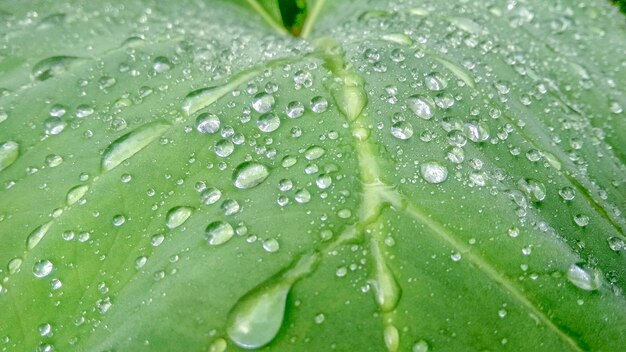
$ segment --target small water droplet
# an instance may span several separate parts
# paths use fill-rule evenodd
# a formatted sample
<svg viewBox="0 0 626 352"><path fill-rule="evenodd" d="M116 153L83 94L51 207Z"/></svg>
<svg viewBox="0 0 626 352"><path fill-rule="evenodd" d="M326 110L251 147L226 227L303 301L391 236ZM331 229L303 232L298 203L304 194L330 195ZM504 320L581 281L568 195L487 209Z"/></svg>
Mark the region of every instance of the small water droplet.
<svg viewBox="0 0 626 352"><path fill-rule="evenodd" d="M573 219L574 219L574 222L580 227L586 227L589 223L590 219L589 216L582 214L576 214Z"/></svg>
<svg viewBox="0 0 626 352"><path fill-rule="evenodd" d="M311 146L305 150L304 155L306 159L311 161L314 160L318 159L324 155L326 151L325 150L325 149L319 146Z"/></svg>
<svg viewBox="0 0 626 352"><path fill-rule="evenodd" d="M201 133L206 133L211 134L215 133L219 130L221 122L219 118L215 114L203 113L196 118L196 130Z"/></svg>
<svg viewBox="0 0 626 352"><path fill-rule="evenodd" d="M48 260L41 260L37 262L36 262L33 267L33 273L35 277L39 278L43 278L49 275L53 269L53 264Z"/></svg>
<svg viewBox="0 0 626 352"><path fill-rule="evenodd" d="M300 189L296 191L295 195L295 199L297 203L303 204L307 203L311 200L311 196L310 192L306 189Z"/></svg>
<svg viewBox="0 0 626 352"><path fill-rule="evenodd" d="M321 324L323 323L325 319L325 315L322 313L320 313L315 316L314 320L316 324Z"/></svg>
<svg viewBox="0 0 626 352"><path fill-rule="evenodd" d="M435 72L428 74L425 78L425 84L428 89L432 91L439 91L445 89L447 85L447 81L437 72Z"/></svg>
<svg viewBox="0 0 626 352"><path fill-rule="evenodd" d="M224 213L224 215L228 216L233 215L237 213L241 210L240 204L235 200L231 199L227 199L223 201L220 207L221 209Z"/></svg>
<svg viewBox="0 0 626 352"><path fill-rule="evenodd" d="M229 223L222 221L214 221L208 225L205 231L205 235L207 240L210 245L220 245L226 242L232 238L235 233L233 227Z"/></svg>
<svg viewBox="0 0 626 352"><path fill-rule="evenodd" d="M413 133L413 128L412 124L406 121L399 121L395 123L394 123L391 128L391 134L395 137L402 140L406 140L412 137L414 132Z"/></svg>
<svg viewBox="0 0 626 352"><path fill-rule="evenodd" d="M540 202L544 200L546 196L546 189L544 185L540 182L536 180L532 179L520 179L517 184L519 190L525 193L531 200L536 202Z"/></svg>
<svg viewBox="0 0 626 352"><path fill-rule="evenodd" d="M269 239L265 241L264 241L262 246L264 250L270 253L273 253L278 251L280 247L279 242L275 239Z"/></svg>
<svg viewBox="0 0 626 352"><path fill-rule="evenodd" d="M201 202L206 205L210 205L216 203L221 197L222 193L219 189L211 187L206 189L202 191L201 196Z"/></svg>
<svg viewBox="0 0 626 352"><path fill-rule="evenodd" d="M66 202L68 206L70 206L74 204L84 197L84 196L88 191L90 186L86 185L80 185L72 188L68 191L66 198Z"/></svg>
<svg viewBox="0 0 626 352"><path fill-rule="evenodd" d="M311 110L316 113L320 113L325 112L328 108L328 102L325 98L320 96L317 96L312 98L310 103L311 107Z"/></svg>
<svg viewBox="0 0 626 352"><path fill-rule="evenodd" d="M610 249L617 252L625 248L626 246L625 241L620 238L613 236L607 239Z"/></svg>
<svg viewBox="0 0 626 352"><path fill-rule="evenodd" d="M126 219L124 215L118 214L113 217L112 223L115 227L119 227L123 225L126 221Z"/></svg>
<svg viewBox="0 0 626 352"><path fill-rule="evenodd" d="M568 186L564 187L559 190L559 194L564 200L569 201L574 199L576 194L574 189L571 187Z"/></svg>
<svg viewBox="0 0 626 352"><path fill-rule="evenodd" d="M286 114L288 117L293 119L301 117L304 114L305 110L304 104L303 104L299 101L293 101L289 103L288 104L286 108Z"/></svg>
<svg viewBox="0 0 626 352"><path fill-rule="evenodd" d="M0 171L5 169L12 164L17 160L19 153L19 144L14 141L7 141L0 144Z"/></svg>
<svg viewBox="0 0 626 352"><path fill-rule="evenodd" d="M224 158L229 156L233 153L235 148L233 143L230 140L226 139L221 139L221 140L217 142L214 148L214 150L217 156L222 157Z"/></svg>
<svg viewBox="0 0 626 352"><path fill-rule="evenodd" d="M434 184L438 184L443 182L447 179L448 175L448 171L446 167L442 165L435 161L431 161L423 163L420 167L421 174L425 181Z"/></svg>
<svg viewBox="0 0 626 352"><path fill-rule="evenodd" d="M53 168L58 166L63 162L63 158L59 155L55 154L51 154L47 156L46 155L45 162L48 167L49 167Z"/></svg>
<svg viewBox="0 0 626 352"><path fill-rule="evenodd" d="M247 161L238 165L235 170L233 174L233 184L238 188L243 189L247 189L252 188L262 183L269 175L269 169L265 165L255 162L251 161Z"/></svg>
<svg viewBox="0 0 626 352"><path fill-rule="evenodd" d="M428 343L424 340L420 340L414 344L412 348L412 352L427 352L429 351L429 347Z"/></svg>
<svg viewBox="0 0 626 352"><path fill-rule="evenodd" d="M192 214L193 208L185 206L180 206L172 208L167 214L166 219L166 226L170 229L174 229L182 225Z"/></svg>
<svg viewBox="0 0 626 352"><path fill-rule="evenodd" d="M155 72L160 73L166 72L170 70L173 66L173 64L167 57L161 56L157 56L153 61L153 68Z"/></svg>

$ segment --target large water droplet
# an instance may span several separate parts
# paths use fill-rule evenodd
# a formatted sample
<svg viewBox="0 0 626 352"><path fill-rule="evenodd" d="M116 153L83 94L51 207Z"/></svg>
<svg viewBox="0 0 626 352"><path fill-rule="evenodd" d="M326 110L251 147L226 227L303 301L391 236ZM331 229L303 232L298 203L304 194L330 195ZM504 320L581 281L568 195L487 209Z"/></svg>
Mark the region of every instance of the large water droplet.
<svg viewBox="0 0 626 352"><path fill-rule="evenodd" d="M315 160L321 157L326 153L325 149L319 146L311 146L305 150L304 155L307 160Z"/></svg>
<svg viewBox="0 0 626 352"><path fill-rule="evenodd" d="M400 341L398 329L392 324L386 325L383 333L384 339L385 344L389 352L394 352L398 351Z"/></svg>
<svg viewBox="0 0 626 352"><path fill-rule="evenodd" d="M376 301L382 312L391 312L397 305L401 295L401 290L392 272L385 262L385 259L381 251L379 244L374 240L372 243L372 255L374 259L374 276L370 281L374 289L375 297Z"/></svg>
<svg viewBox="0 0 626 352"><path fill-rule="evenodd" d="M255 162L251 161L247 161L242 163L237 166L233 174L233 184L238 188L243 189L247 189L252 188L258 185L264 181L269 175L269 169L265 165Z"/></svg>
<svg viewBox="0 0 626 352"><path fill-rule="evenodd" d="M406 121L400 121L395 123L394 123L391 128L391 134L395 137L402 140L406 140L412 137L414 132L413 133L413 128L412 124Z"/></svg>
<svg viewBox="0 0 626 352"><path fill-rule="evenodd" d="M252 101L252 106L254 110L262 114L267 113L273 109L275 104L275 99L272 95L265 93L259 93L255 95Z"/></svg>
<svg viewBox="0 0 626 352"><path fill-rule="evenodd" d="M84 196L88 191L90 186L86 185L80 185L75 187L74 187L68 191L66 198L66 202L68 206L75 204L77 202L84 197Z"/></svg>
<svg viewBox="0 0 626 352"><path fill-rule="evenodd" d="M49 275L53 269L53 264L48 260L42 260L37 262L36 262L33 267L33 273L35 277L39 278L43 278Z"/></svg>
<svg viewBox="0 0 626 352"><path fill-rule="evenodd" d="M53 222L52 221L48 221L48 222L40 226L30 233L27 239L27 247L29 250L32 249L39 244L39 243L47 233Z"/></svg>
<svg viewBox="0 0 626 352"><path fill-rule="evenodd" d="M20 269L23 262L22 258L18 257L16 257L9 261L7 268L10 275L16 274Z"/></svg>
<svg viewBox="0 0 626 352"><path fill-rule="evenodd" d="M426 162L422 164L420 168L421 174L425 181L434 184L442 183L446 180L448 175L448 171L446 167L434 161L429 161L431 162Z"/></svg>
<svg viewBox="0 0 626 352"><path fill-rule="evenodd" d="M222 221L214 221L208 225L205 231L205 235L209 244L212 245L220 245L226 242L232 238L235 233L233 227L229 223Z"/></svg>
<svg viewBox="0 0 626 352"><path fill-rule="evenodd" d="M591 291L598 290L601 286L601 276L598 270L591 268L582 268L578 265L572 264L568 270L567 275L568 280L573 284L578 287L582 289L587 291Z"/></svg>
<svg viewBox="0 0 626 352"><path fill-rule="evenodd" d="M284 315L287 296L292 286L295 282L313 271L319 259L319 254L310 254L302 257L290 268L266 281L240 299L229 313L227 328L227 334L234 343L243 348L250 349L259 348L269 343L276 335L281 327Z"/></svg>
<svg viewBox="0 0 626 352"><path fill-rule="evenodd" d="M281 123L280 118L276 114L272 113L266 113L259 117L257 121L257 127L263 132L269 133L275 131L279 127Z"/></svg>
<svg viewBox="0 0 626 352"><path fill-rule="evenodd" d="M430 90L435 91L439 91L445 89L447 85L447 81L438 72L434 72L429 74L425 77L425 81L426 87Z"/></svg>
<svg viewBox="0 0 626 352"><path fill-rule="evenodd" d="M427 120L432 118L434 114L434 101L429 97L421 95L411 95L407 100L407 105L411 111L412 111L419 117Z"/></svg>
<svg viewBox="0 0 626 352"><path fill-rule="evenodd" d="M5 169L12 164L17 160L19 153L19 144L14 141L7 141L0 144L0 171Z"/></svg>
<svg viewBox="0 0 626 352"><path fill-rule="evenodd" d="M42 81L46 80L52 77L57 76L65 72L69 67L73 63L80 59L79 58L70 56L54 56L42 60L35 64L32 69L32 76L36 79Z"/></svg>
<svg viewBox="0 0 626 352"><path fill-rule="evenodd" d="M170 229L174 229L182 225L192 214L193 208L185 206L180 206L172 208L167 214L166 219L166 226Z"/></svg>
<svg viewBox="0 0 626 352"><path fill-rule="evenodd" d="M168 123L161 121L156 121L144 125L120 137L108 146L104 152L101 163L103 172L109 171L137 153L164 134L170 127Z"/></svg>
<svg viewBox="0 0 626 352"><path fill-rule="evenodd" d="M361 113L368 101L367 94L363 88L364 82L359 76L347 74L344 78L343 84L333 87L331 91L332 96L340 112L350 121L355 120Z"/></svg>

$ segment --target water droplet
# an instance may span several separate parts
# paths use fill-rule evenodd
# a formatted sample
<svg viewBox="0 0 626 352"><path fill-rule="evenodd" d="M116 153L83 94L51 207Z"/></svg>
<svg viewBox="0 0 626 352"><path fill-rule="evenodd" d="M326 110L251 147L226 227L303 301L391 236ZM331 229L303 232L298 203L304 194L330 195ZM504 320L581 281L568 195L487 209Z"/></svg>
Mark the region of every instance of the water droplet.
<svg viewBox="0 0 626 352"><path fill-rule="evenodd" d="M332 182L332 179L330 175L326 174L320 174L316 180L316 185L321 189L326 189L331 186Z"/></svg>
<svg viewBox="0 0 626 352"><path fill-rule="evenodd" d="M161 245L164 242L165 238L164 234L156 234L151 237L151 243L153 247L157 247Z"/></svg>
<svg viewBox="0 0 626 352"><path fill-rule="evenodd" d="M613 236L607 239L610 249L617 252L625 248L626 244L623 239Z"/></svg>
<svg viewBox="0 0 626 352"><path fill-rule="evenodd" d="M46 155L45 162L48 167L49 167L53 168L58 166L63 162L63 158L59 155L55 154L51 154L47 156Z"/></svg>
<svg viewBox="0 0 626 352"><path fill-rule="evenodd" d="M52 336L52 328L51 324L47 323L46 323L44 324L43 324L38 327L39 333L40 336L44 337L48 337Z"/></svg>
<svg viewBox="0 0 626 352"><path fill-rule="evenodd" d="M93 108L87 105L79 105L76 109L76 110L75 114L77 118L84 118L89 116L93 114L95 111Z"/></svg>
<svg viewBox="0 0 626 352"><path fill-rule="evenodd" d="M103 172L111 170L143 149L155 140L162 136L170 127L168 123L160 121L156 121L144 125L118 138L107 147L103 154L101 165Z"/></svg>
<svg viewBox="0 0 626 352"><path fill-rule="evenodd" d="M321 157L326 153L325 149L319 146L311 146L305 150L304 155L307 160L315 160Z"/></svg>
<svg viewBox="0 0 626 352"><path fill-rule="evenodd" d="M564 200L569 201L574 199L576 194L574 189L571 187L568 186L564 187L559 190L559 194Z"/></svg>
<svg viewBox="0 0 626 352"><path fill-rule="evenodd" d="M263 245L263 249L270 253L273 253L278 251L280 247L279 242L275 239L269 239L265 241L264 241L262 247Z"/></svg>
<svg viewBox="0 0 626 352"><path fill-rule="evenodd" d="M16 274L20 269L23 262L22 258L18 257L17 257L10 260L7 267L10 275Z"/></svg>
<svg viewBox="0 0 626 352"><path fill-rule="evenodd" d="M297 203L303 204L307 203L311 200L311 196L310 192L306 189L300 189L296 191L295 195L295 199Z"/></svg>
<svg viewBox="0 0 626 352"><path fill-rule="evenodd" d="M576 214L573 219L576 224L581 227L586 227L589 223L590 219L589 216L582 214Z"/></svg>
<svg viewBox="0 0 626 352"><path fill-rule="evenodd" d="M0 171L5 169L12 164L17 160L19 153L19 144L14 141L8 141L0 144Z"/></svg>
<svg viewBox="0 0 626 352"><path fill-rule="evenodd" d="M532 201L539 202L544 200L546 196L546 189L544 185L540 182L536 180L532 179L520 179L517 184L519 190L525 193Z"/></svg>
<svg viewBox="0 0 626 352"><path fill-rule="evenodd" d="M41 260L37 262L36 262L33 267L33 273L35 277L39 278L43 278L49 275L53 269L53 264L48 260Z"/></svg>
<svg viewBox="0 0 626 352"><path fill-rule="evenodd" d="M439 91L445 89L447 85L447 82L440 74L436 72L435 72L428 74L425 78L425 84L428 89L432 91Z"/></svg>
<svg viewBox="0 0 626 352"><path fill-rule="evenodd" d="M79 57L65 56L53 56L42 60L35 64L32 69L32 75L36 80L43 81L48 79L59 75L64 73L69 67L73 63L79 60Z"/></svg>
<svg viewBox="0 0 626 352"><path fill-rule="evenodd" d="M391 134L395 137L402 140L406 140L412 137L413 133L413 128L412 124L406 121L401 121L394 123L391 128Z"/></svg>
<svg viewBox="0 0 626 352"><path fill-rule="evenodd" d="M483 122L473 120L466 123L465 126L465 134L471 141L476 142L480 142L488 140L490 135L488 125Z"/></svg>
<svg viewBox="0 0 626 352"><path fill-rule="evenodd" d="M293 119L301 117L304 114L305 110L304 104L303 104L299 101L293 101L289 103L288 104L286 108L286 114L288 117Z"/></svg>
<svg viewBox="0 0 626 352"><path fill-rule="evenodd" d="M344 77L344 81L343 84L333 87L331 91L332 96L340 112L350 121L355 120L361 113L367 104L368 101L367 94L363 88L364 84L363 79L358 76L349 74Z"/></svg>
<svg viewBox="0 0 626 352"><path fill-rule="evenodd" d="M419 117L423 119L428 120L432 118L434 114L434 101L429 97L421 95L411 95L407 100L407 105L411 111L412 111Z"/></svg>
<svg viewBox="0 0 626 352"><path fill-rule="evenodd" d="M215 188L211 187L213 188L208 188L202 191L201 196L201 202L206 205L210 205L216 203L221 197L222 193L219 189Z"/></svg>
<svg viewBox="0 0 626 352"><path fill-rule="evenodd" d="M252 101L252 106L255 111L262 114L270 112L274 107L275 103L275 99L272 95L264 93L259 93L255 95Z"/></svg>
<svg viewBox="0 0 626 352"><path fill-rule="evenodd" d="M428 352L429 350L429 346L427 342L423 340L420 340L414 344L412 348L412 352Z"/></svg>
<svg viewBox="0 0 626 352"><path fill-rule="evenodd" d="M325 319L325 315L322 313L320 313L315 316L314 320L316 324L321 324L323 323Z"/></svg>
<svg viewBox="0 0 626 352"><path fill-rule="evenodd" d="M316 113L320 113L325 112L328 108L328 102L325 98L320 96L317 96L312 98L310 103L311 107L311 110Z"/></svg>
<svg viewBox="0 0 626 352"><path fill-rule="evenodd" d="M218 338L211 344L209 348L209 352L222 352L226 351L227 347L227 341L222 338Z"/></svg>
<svg viewBox="0 0 626 352"><path fill-rule="evenodd" d="M239 212L241 208L239 204L236 200L231 199L227 199L221 204L220 208L224 213L224 215L228 216L233 215Z"/></svg>
<svg viewBox="0 0 626 352"><path fill-rule="evenodd" d="M219 129L221 124L220 120L216 115L207 113L201 113L196 119L196 130L201 133L206 133L211 134L216 133Z"/></svg>
<svg viewBox="0 0 626 352"><path fill-rule="evenodd" d="M235 170L233 174L233 184L238 188L243 189L247 189L252 188L258 185L264 181L269 175L269 169L265 165L255 162L251 161L247 161L238 165Z"/></svg>
<svg viewBox="0 0 626 352"><path fill-rule="evenodd" d="M123 225L126 221L126 219L124 215L115 215L112 220L112 224L116 227L119 227Z"/></svg>
<svg viewBox="0 0 626 352"><path fill-rule="evenodd" d="M214 221L208 225L205 231L205 235L207 240L210 245L220 245L226 242L232 238L235 233L233 227L229 223L222 221Z"/></svg>
<svg viewBox="0 0 626 352"><path fill-rule="evenodd" d="M170 229L174 229L182 225L192 214L193 208L185 206L180 206L172 208L167 214L166 219L166 226Z"/></svg>
<svg viewBox="0 0 626 352"><path fill-rule="evenodd" d="M135 268L138 269L142 268L146 263L148 259L146 256L141 256L137 258L136 257L135 264Z"/></svg>
<svg viewBox="0 0 626 352"><path fill-rule="evenodd" d="M27 247L29 250L34 248L35 247L36 247L46 234L53 223L52 221L48 221L48 222L40 226L30 233L27 239Z"/></svg>
<svg viewBox="0 0 626 352"><path fill-rule="evenodd" d="M379 245L376 241L372 241L372 254L374 261L374 277L369 281L374 289L375 298L378 305L382 312L391 312L397 305L401 295L401 290L394 275L386 263Z"/></svg>
<svg viewBox="0 0 626 352"><path fill-rule="evenodd" d="M385 344L389 352L394 352L398 351L400 341L399 337L399 333L396 327L392 324L387 324L383 332Z"/></svg>
<svg viewBox="0 0 626 352"><path fill-rule="evenodd" d="M278 129L281 123L280 118L276 114L272 113L268 113L261 115L257 121L257 127L263 132L269 133L274 131Z"/></svg>
<svg viewBox="0 0 626 352"><path fill-rule="evenodd" d="M214 150L216 154L217 155L224 158L230 156L234 151L234 145L230 140L226 139L222 139L216 143Z"/></svg>
<svg viewBox="0 0 626 352"><path fill-rule="evenodd" d="M160 73L166 72L170 70L173 66L173 64L167 57L161 56L157 56L153 61L153 68L155 72Z"/></svg>
<svg viewBox="0 0 626 352"><path fill-rule="evenodd" d="M582 268L577 265L572 264L568 270L567 275L568 280L573 284L578 287L582 289L587 291L591 291L598 290L601 286L602 283L600 274L598 270L591 268Z"/></svg>
<svg viewBox="0 0 626 352"><path fill-rule="evenodd" d="M229 314L227 326L227 334L234 343L243 348L250 349L259 348L271 342L278 332L282 324L284 316L287 296L293 284L300 279L313 271L319 260L319 254L304 255L293 266L271 278L241 298L235 305Z"/></svg>
<svg viewBox="0 0 626 352"><path fill-rule="evenodd" d="M446 167L434 161L433 161L423 163L420 167L421 174L425 181L434 184L442 183L447 179L448 175L448 171Z"/></svg>
<svg viewBox="0 0 626 352"><path fill-rule="evenodd" d="M66 202L68 206L70 206L74 204L84 197L84 196L88 191L90 186L86 185L80 185L72 188L68 191L66 198Z"/></svg>
<svg viewBox="0 0 626 352"><path fill-rule="evenodd" d="M44 122L44 130L47 135L57 135L61 133L65 128L67 125L67 123L58 118L54 117L53 117L46 119Z"/></svg>

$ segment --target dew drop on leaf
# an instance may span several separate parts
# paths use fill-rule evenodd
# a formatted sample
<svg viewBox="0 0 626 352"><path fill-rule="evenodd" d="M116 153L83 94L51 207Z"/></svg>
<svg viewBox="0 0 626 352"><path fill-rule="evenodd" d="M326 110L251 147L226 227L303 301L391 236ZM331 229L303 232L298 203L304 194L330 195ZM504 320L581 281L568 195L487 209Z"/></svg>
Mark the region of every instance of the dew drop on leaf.
<svg viewBox="0 0 626 352"><path fill-rule="evenodd" d="M590 268L583 268L577 265L573 264L568 270L567 275L568 280L577 287L587 291L591 291L598 290L601 286L601 280L600 273L596 269Z"/></svg>
<svg viewBox="0 0 626 352"><path fill-rule="evenodd" d="M446 167L434 161L430 161L422 164L420 167L421 174L425 181L434 184L442 183L447 179L448 175L448 171Z"/></svg>
<svg viewBox="0 0 626 352"><path fill-rule="evenodd" d="M66 198L66 202L68 206L75 204L77 202L84 197L84 196L88 191L90 186L86 185L80 185L72 188L68 191Z"/></svg>
<svg viewBox="0 0 626 352"><path fill-rule="evenodd" d="M423 340L420 340L414 344L411 351L414 352L428 352L429 350L429 346L427 342Z"/></svg>
<svg viewBox="0 0 626 352"><path fill-rule="evenodd" d="M48 222L38 227L32 232L29 235L27 239L27 247L29 250L35 248L44 237L53 223L52 221L48 221Z"/></svg>
<svg viewBox="0 0 626 352"><path fill-rule="evenodd" d="M280 329L284 318L287 295L295 282L313 271L319 260L319 253L302 256L294 265L283 272L278 274L245 295L238 301L228 315L227 331L228 337L241 348L252 349L260 348L272 341Z"/></svg>
<svg viewBox="0 0 626 352"><path fill-rule="evenodd" d="M193 210L191 207L183 206L179 206L173 208L168 211L166 218L166 226L170 229L174 229L182 225L192 214Z"/></svg>
<svg viewBox="0 0 626 352"><path fill-rule="evenodd" d="M269 175L269 169L265 165L255 162L251 161L247 161L238 165L235 170L233 174L233 184L238 188L243 189L247 189L252 188L258 185L264 181Z"/></svg>
<svg viewBox="0 0 626 352"><path fill-rule="evenodd" d="M0 144L0 172L12 164L17 160L19 153L19 144L14 141L8 141Z"/></svg>
<svg viewBox="0 0 626 352"><path fill-rule="evenodd" d="M196 119L196 130L201 133L206 133L211 134L215 133L219 130L220 126L220 119L216 115L207 113L201 113Z"/></svg>
<svg viewBox="0 0 626 352"><path fill-rule="evenodd" d="M33 273L35 277L39 278L43 278L49 275L53 269L53 264L48 260L41 260L37 262L36 262L33 267Z"/></svg>
<svg viewBox="0 0 626 352"><path fill-rule="evenodd" d="M259 113L263 113L262 114L270 112L274 107L275 103L275 99L273 95L264 93L259 93L253 97L252 104L253 109Z"/></svg>
<svg viewBox="0 0 626 352"><path fill-rule="evenodd" d="M151 143L163 135L169 129L170 124L160 121L156 121L144 125L122 136L117 139L107 147L103 154L101 165L104 172L111 170L143 149Z"/></svg>
<svg viewBox="0 0 626 352"><path fill-rule="evenodd" d="M413 135L413 128L412 124L406 121L401 121L394 123L391 128L391 134L395 137L402 140L406 140L412 137Z"/></svg>
<svg viewBox="0 0 626 352"><path fill-rule="evenodd" d="M235 232L233 228L229 223L222 221L214 221L208 225L205 231L205 235L207 240L210 245L220 245L226 242L232 238Z"/></svg>
<svg viewBox="0 0 626 352"><path fill-rule="evenodd" d="M411 95L407 100L407 105L412 112L417 116L423 119L428 120L432 118L434 114L434 103L432 99L426 96L420 95Z"/></svg>
<svg viewBox="0 0 626 352"><path fill-rule="evenodd" d="M279 118L276 114L272 113L268 113L261 115L257 121L257 127L263 132L269 133L274 131L278 129L281 123Z"/></svg>

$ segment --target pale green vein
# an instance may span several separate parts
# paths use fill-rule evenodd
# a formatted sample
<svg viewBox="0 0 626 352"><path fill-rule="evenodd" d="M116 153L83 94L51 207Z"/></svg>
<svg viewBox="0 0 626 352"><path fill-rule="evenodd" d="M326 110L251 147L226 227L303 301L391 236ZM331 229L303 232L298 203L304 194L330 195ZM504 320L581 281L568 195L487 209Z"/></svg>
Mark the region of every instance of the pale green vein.
<svg viewBox="0 0 626 352"><path fill-rule="evenodd" d="M503 274L499 273L497 269L471 250L469 246L460 241L447 230L441 224L424 213L407 198L396 192L387 195L387 200L391 202L394 207L402 211L412 218L420 222L426 226L442 239L463 255L471 264L482 272L491 280L498 284L542 322L574 351L584 351L577 343L574 339L562 330L542 311L531 302L522 290Z"/></svg>
<svg viewBox="0 0 626 352"><path fill-rule="evenodd" d="M307 38L310 34L313 28L313 26L317 20L326 1L324 0L317 0L310 10L304 23L301 34L301 38Z"/></svg>
<svg viewBox="0 0 626 352"><path fill-rule="evenodd" d="M262 7L258 1L254 0L246 0L250 7L262 17L276 32L280 34L286 35L288 34L285 28L279 23Z"/></svg>

